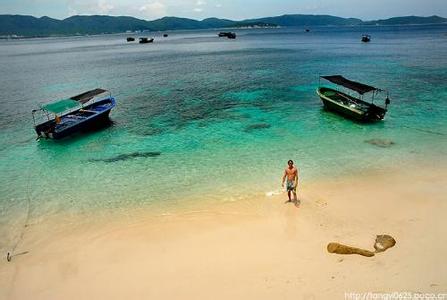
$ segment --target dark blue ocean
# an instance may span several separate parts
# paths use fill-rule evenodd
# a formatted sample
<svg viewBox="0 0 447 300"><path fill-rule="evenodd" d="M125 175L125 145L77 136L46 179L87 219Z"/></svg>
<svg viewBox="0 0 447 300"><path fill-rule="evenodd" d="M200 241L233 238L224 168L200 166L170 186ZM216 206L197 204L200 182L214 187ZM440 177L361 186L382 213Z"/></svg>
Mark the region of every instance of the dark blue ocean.
<svg viewBox="0 0 447 300"><path fill-rule="evenodd" d="M277 190L287 159L294 159L299 166L303 183L393 167L403 168L416 161L434 164L446 158L447 149L447 25L424 26L316 27L307 33L301 28L238 30L236 40L218 38L215 30L169 32L169 38L162 38L162 33L153 33L154 44L127 43L124 35L111 35L0 41L0 248L7 247L25 218L38 223L53 215L101 214L107 211L125 214L136 208L167 211L190 201L235 201ZM59 141L35 140L31 110L46 102L75 95L98 86L109 89L119 102L111 115L113 123L107 128ZM388 90L392 103L384 121L373 124L358 124L323 110L315 91L319 83L319 75L338 74ZM369 33L373 40L367 44L359 42L363 33Z"/></svg>

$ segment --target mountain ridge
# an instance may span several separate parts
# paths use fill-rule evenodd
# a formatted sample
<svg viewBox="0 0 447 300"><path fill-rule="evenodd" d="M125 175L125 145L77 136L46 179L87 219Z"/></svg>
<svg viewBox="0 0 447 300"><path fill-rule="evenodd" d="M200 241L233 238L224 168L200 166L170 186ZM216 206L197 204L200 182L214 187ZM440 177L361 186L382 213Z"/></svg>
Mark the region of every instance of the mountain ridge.
<svg viewBox="0 0 447 300"><path fill-rule="evenodd" d="M168 16L150 21L128 16L88 15L76 15L60 20L44 16L38 18L33 16L23 15L0 15L0 36L34 37L98 34L117 33L129 31L158 31L188 29L207 29L240 26L244 24L273 24L286 27L311 26L345 26L368 25L394 25L417 24L432 24L447 23L447 19L439 16L431 16L427 17L413 16L394 17L380 20L366 21L356 18L345 18L328 15L285 14L280 16L248 19L240 21L229 20L212 17L201 20Z"/></svg>

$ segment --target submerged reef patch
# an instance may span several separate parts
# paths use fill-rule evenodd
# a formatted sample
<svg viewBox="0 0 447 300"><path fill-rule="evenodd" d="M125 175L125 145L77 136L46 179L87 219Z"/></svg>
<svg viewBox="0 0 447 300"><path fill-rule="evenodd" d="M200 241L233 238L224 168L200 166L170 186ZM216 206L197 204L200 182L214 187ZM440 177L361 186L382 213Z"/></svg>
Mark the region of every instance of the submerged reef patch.
<svg viewBox="0 0 447 300"><path fill-rule="evenodd" d="M396 143L391 140L385 139L378 139L377 138L373 139L366 140L363 142L379 147L386 148L390 147Z"/></svg>
<svg viewBox="0 0 447 300"><path fill-rule="evenodd" d="M256 123L258 124L253 124L246 127L244 131L246 132L250 132L254 130L258 130L270 128L271 126L270 124L266 123Z"/></svg>
<svg viewBox="0 0 447 300"><path fill-rule="evenodd" d="M160 128L145 128L137 133L138 135L143 136L152 136L161 134L165 131Z"/></svg>
<svg viewBox="0 0 447 300"><path fill-rule="evenodd" d="M232 99L234 99L240 101L255 101L260 99L265 95L266 91L264 90L255 90L253 91L247 91L229 92L224 95Z"/></svg>
<svg viewBox="0 0 447 300"><path fill-rule="evenodd" d="M138 158L156 157L161 155L161 152L132 152L134 153L122 154L108 158L100 159L90 159L87 161L92 162L102 162L111 163L115 162L128 160Z"/></svg>

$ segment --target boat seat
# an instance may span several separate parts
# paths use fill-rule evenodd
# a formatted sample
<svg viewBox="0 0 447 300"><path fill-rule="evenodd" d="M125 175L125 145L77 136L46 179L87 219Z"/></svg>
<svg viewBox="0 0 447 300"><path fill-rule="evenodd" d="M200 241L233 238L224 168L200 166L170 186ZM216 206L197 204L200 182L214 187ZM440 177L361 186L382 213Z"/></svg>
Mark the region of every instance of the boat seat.
<svg viewBox="0 0 447 300"><path fill-rule="evenodd" d="M81 109L80 112L87 112L92 113L96 113L96 111L92 110Z"/></svg>
<svg viewBox="0 0 447 300"><path fill-rule="evenodd" d="M73 119L85 119L85 118L84 116L70 115L66 115L68 116L64 116L64 118Z"/></svg>

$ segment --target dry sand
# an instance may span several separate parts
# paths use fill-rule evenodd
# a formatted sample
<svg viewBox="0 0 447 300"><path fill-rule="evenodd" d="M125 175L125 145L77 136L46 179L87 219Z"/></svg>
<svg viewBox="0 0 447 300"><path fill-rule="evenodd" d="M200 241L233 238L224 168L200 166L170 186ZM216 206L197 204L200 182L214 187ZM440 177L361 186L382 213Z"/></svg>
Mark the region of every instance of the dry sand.
<svg viewBox="0 0 447 300"><path fill-rule="evenodd" d="M446 266L447 242L447 167L424 167L424 169L393 170L323 182L304 183L300 193L301 204L298 209L292 204L284 204L285 195L265 196L230 203L207 205L207 207L183 209L176 213L154 216L136 213L134 218L124 218L107 223L99 222L86 225L67 225L54 227L50 224L31 226L17 251L30 250L28 254L14 257L9 264L4 258L0 263L0 299L295 299L345 299L345 292L408 292L447 293L447 270ZM396 246L371 258L354 255L329 254L326 250L328 242L338 242L372 250L376 234L390 234L397 240Z"/></svg>

